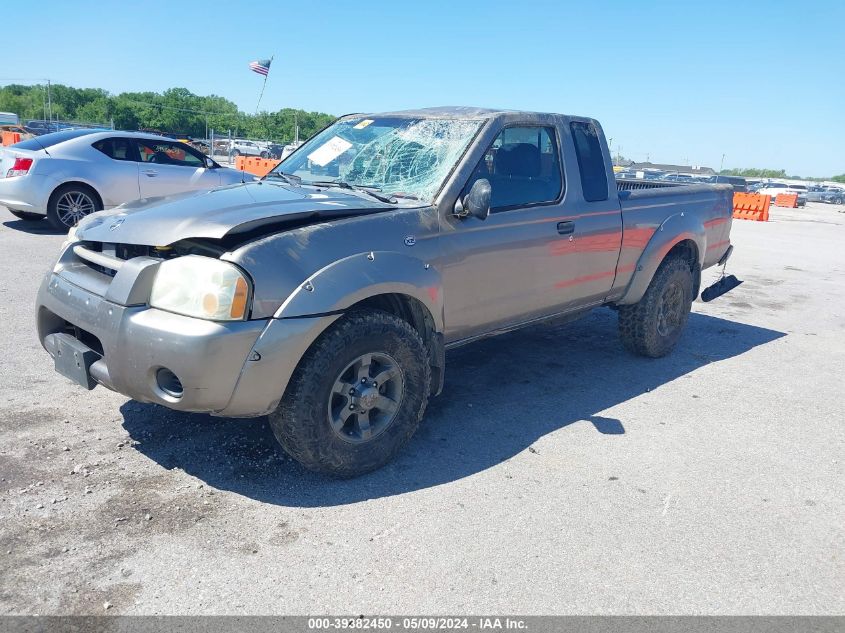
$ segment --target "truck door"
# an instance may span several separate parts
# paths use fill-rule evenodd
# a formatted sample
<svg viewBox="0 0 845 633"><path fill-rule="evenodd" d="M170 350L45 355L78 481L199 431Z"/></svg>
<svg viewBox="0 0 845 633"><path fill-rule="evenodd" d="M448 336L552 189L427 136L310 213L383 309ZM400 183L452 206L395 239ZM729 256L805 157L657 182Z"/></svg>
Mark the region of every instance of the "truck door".
<svg viewBox="0 0 845 633"><path fill-rule="evenodd" d="M492 193L491 213L485 221L471 216L461 220L447 214L441 235L446 335L448 343L538 317L554 310L560 291L555 290L555 284L562 276L563 257L555 257L561 244L566 251L568 243L568 226L561 224L565 206L564 188L558 129L553 125L510 125L503 129L486 151L465 187L466 193L476 180L484 178L490 182Z"/></svg>
<svg viewBox="0 0 845 633"><path fill-rule="evenodd" d="M580 189L579 195L568 196L566 210L570 215L564 220L571 223L570 249L561 279L555 283L555 288L563 291L560 300L569 305L585 305L603 301L613 285L622 241L622 215L608 151L603 147L603 133L592 120L573 120L568 125L569 138L564 140L564 154L567 160L566 173L573 174L568 184L571 194Z"/></svg>

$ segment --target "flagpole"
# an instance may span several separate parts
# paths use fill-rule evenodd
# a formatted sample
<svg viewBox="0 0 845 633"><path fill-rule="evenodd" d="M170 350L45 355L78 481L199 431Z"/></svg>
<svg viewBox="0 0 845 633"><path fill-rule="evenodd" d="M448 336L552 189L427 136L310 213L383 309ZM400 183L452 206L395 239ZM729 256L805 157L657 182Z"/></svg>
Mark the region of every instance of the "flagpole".
<svg viewBox="0 0 845 633"><path fill-rule="evenodd" d="M259 97L257 105L255 114L257 115L259 110L261 100L263 97L264 90L266 86L267 80L269 77L269 69L272 65L272 62L275 56L271 56L270 60L270 64L268 66L268 73L265 77Z"/></svg>

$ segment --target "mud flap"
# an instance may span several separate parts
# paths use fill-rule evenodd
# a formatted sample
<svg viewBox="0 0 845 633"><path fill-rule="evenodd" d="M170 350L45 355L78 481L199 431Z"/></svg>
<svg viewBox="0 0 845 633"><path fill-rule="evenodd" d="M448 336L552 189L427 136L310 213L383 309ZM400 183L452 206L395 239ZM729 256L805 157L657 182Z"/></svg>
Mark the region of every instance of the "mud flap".
<svg viewBox="0 0 845 633"><path fill-rule="evenodd" d="M716 282L701 292L701 301L708 302L725 294L743 283L742 281L737 279L735 275L726 275L728 276L723 276Z"/></svg>

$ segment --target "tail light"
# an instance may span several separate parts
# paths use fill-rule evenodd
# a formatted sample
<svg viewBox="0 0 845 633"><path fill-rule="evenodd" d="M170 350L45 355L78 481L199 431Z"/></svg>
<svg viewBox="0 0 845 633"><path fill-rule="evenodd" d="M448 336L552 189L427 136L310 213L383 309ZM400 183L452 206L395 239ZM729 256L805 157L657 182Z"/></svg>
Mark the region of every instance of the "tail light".
<svg viewBox="0 0 845 633"><path fill-rule="evenodd" d="M9 177L22 176L28 173L33 163L33 158L22 158L18 157L11 168L7 172L6 176Z"/></svg>

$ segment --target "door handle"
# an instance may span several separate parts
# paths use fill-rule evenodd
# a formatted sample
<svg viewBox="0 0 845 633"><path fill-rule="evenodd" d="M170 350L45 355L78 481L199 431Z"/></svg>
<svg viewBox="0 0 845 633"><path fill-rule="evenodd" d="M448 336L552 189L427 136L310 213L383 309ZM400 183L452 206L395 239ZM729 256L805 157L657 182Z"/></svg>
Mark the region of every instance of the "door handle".
<svg viewBox="0 0 845 633"><path fill-rule="evenodd" d="M557 232L561 235L570 235L574 233L574 221L562 221L557 224Z"/></svg>
<svg viewBox="0 0 845 633"><path fill-rule="evenodd" d="M143 173L149 177L153 177L157 176L158 172L154 170L145 170Z"/></svg>

